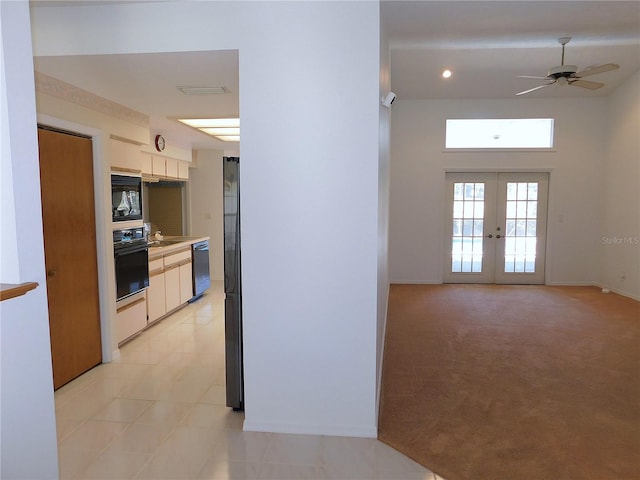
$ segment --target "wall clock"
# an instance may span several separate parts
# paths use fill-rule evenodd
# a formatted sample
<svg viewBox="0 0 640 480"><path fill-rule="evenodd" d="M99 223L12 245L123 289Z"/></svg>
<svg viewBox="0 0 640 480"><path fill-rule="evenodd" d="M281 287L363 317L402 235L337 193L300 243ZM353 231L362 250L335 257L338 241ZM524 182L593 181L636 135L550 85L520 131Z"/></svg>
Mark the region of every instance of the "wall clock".
<svg viewBox="0 0 640 480"><path fill-rule="evenodd" d="M155 146L157 150L157 151L162 152L165 148L165 140L163 136L161 135L156 135L155 138Z"/></svg>

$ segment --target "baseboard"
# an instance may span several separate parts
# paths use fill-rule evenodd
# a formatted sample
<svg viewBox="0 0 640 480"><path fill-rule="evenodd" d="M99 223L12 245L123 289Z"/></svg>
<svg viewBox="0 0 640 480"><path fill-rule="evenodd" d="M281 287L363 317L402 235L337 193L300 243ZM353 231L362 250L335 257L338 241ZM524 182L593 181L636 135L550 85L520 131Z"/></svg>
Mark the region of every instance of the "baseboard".
<svg viewBox="0 0 640 480"><path fill-rule="evenodd" d="M293 434L314 435L322 435L344 437L377 438L377 426L363 427L352 425L322 425L300 424L280 424L257 422L253 422L245 420L243 426L243 431L263 432Z"/></svg>
<svg viewBox="0 0 640 480"><path fill-rule="evenodd" d="M605 289L605 288L609 290L609 292L613 293L630 298L637 301L640 301L640 295L636 295L630 292L626 292L626 291L615 288L609 287L605 285L601 284L596 284L594 285L600 288Z"/></svg>

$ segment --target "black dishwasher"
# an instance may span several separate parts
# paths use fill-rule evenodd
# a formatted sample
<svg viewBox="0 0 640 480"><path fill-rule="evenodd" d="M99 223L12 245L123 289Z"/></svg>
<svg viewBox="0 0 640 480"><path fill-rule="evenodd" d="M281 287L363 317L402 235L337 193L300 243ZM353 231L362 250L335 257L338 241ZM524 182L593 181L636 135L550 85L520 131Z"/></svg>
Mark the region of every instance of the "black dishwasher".
<svg viewBox="0 0 640 480"><path fill-rule="evenodd" d="M194 301L201 297L206 290L210 288L209 254L209 244L208 240L193 243L192 248L193 274L193 298L189 301Z"/></svg>

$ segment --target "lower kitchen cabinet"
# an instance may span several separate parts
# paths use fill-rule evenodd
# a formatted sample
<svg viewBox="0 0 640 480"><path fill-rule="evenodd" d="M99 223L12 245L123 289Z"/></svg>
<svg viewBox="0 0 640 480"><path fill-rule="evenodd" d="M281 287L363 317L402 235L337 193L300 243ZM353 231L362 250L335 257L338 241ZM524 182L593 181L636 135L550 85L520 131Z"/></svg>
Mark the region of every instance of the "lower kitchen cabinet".
<svg viewBox="0 0 640 480"><path fill-rule="evenodd" d="M124 305L117 306L116 325L116 330L117 342L120 343L141 331L147 326L147 313L145 295L139 295L136 297L131 297L131 299L123 300Z"/></svg>
<svg viewBox="0 0 640 480"><path fill-rule="evenodd" d="M150 274L149 282L149 286L147 290L147 313L149 324L163 316L167 311L165 301L165 276L163 270L158 273L154 273Z"/></svg>
<svg viewBox="0 0 640 480"><path fill-rule="evenodd" d="M190 261L187 263L181 264L179 268L180 272L180 302L185 303L189 301L193 296L193 283L192 262Z"/></svg>
<svg viewBox="0 0 640 480"><path fill-rule="evenodd" d="M188 302L193 296L191 246L150 259L149 264L150 278L147 293L147 311L149 324L157 320Z"/></svg>
<svg viewBox="0 0 640 480"><path fill-rule="evenodd" d="M181 304L180 293L180 269L178 265L168 267L165 271L165 300L167 311L170 311L176 308Z"/></svg>

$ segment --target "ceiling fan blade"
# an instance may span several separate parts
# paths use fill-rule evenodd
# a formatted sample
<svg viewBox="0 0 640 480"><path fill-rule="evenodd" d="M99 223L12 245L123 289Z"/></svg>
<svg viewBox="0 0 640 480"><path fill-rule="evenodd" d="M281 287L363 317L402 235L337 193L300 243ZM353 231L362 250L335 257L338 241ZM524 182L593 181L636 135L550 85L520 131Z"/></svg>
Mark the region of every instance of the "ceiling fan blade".
<svg viewBox="0 0 640 480"><path fill-rule="evenodd" d="M547 77L535 76L519 75L520 76L516 76L516 78L523 78L536 79L545 80L549 78Z"/></svg>
<svg viewBox="0 0 640 480"><path fill-rule="evenodd" d="M591 75L602 73L613 70L620 69L619 65L611 63L598 66L576 73L574 77L580 78Z"/></svg>
<svg viewBox="0 0 640 480"><path fill-rule="evenodd" d="M604 83L589 81L582 80L580 79L575 79L577 80L570 81L569 84L573 86L577 86L588 89L594 90L600 88L605 85Z"/></svg>
<svg viewBox="0 0 640 480"><path fill-rule="evenodd" d="M527 90L516 93L516 95L522 95L538 90L553 84L553 83L554 82L538 86Z"/></svg>

